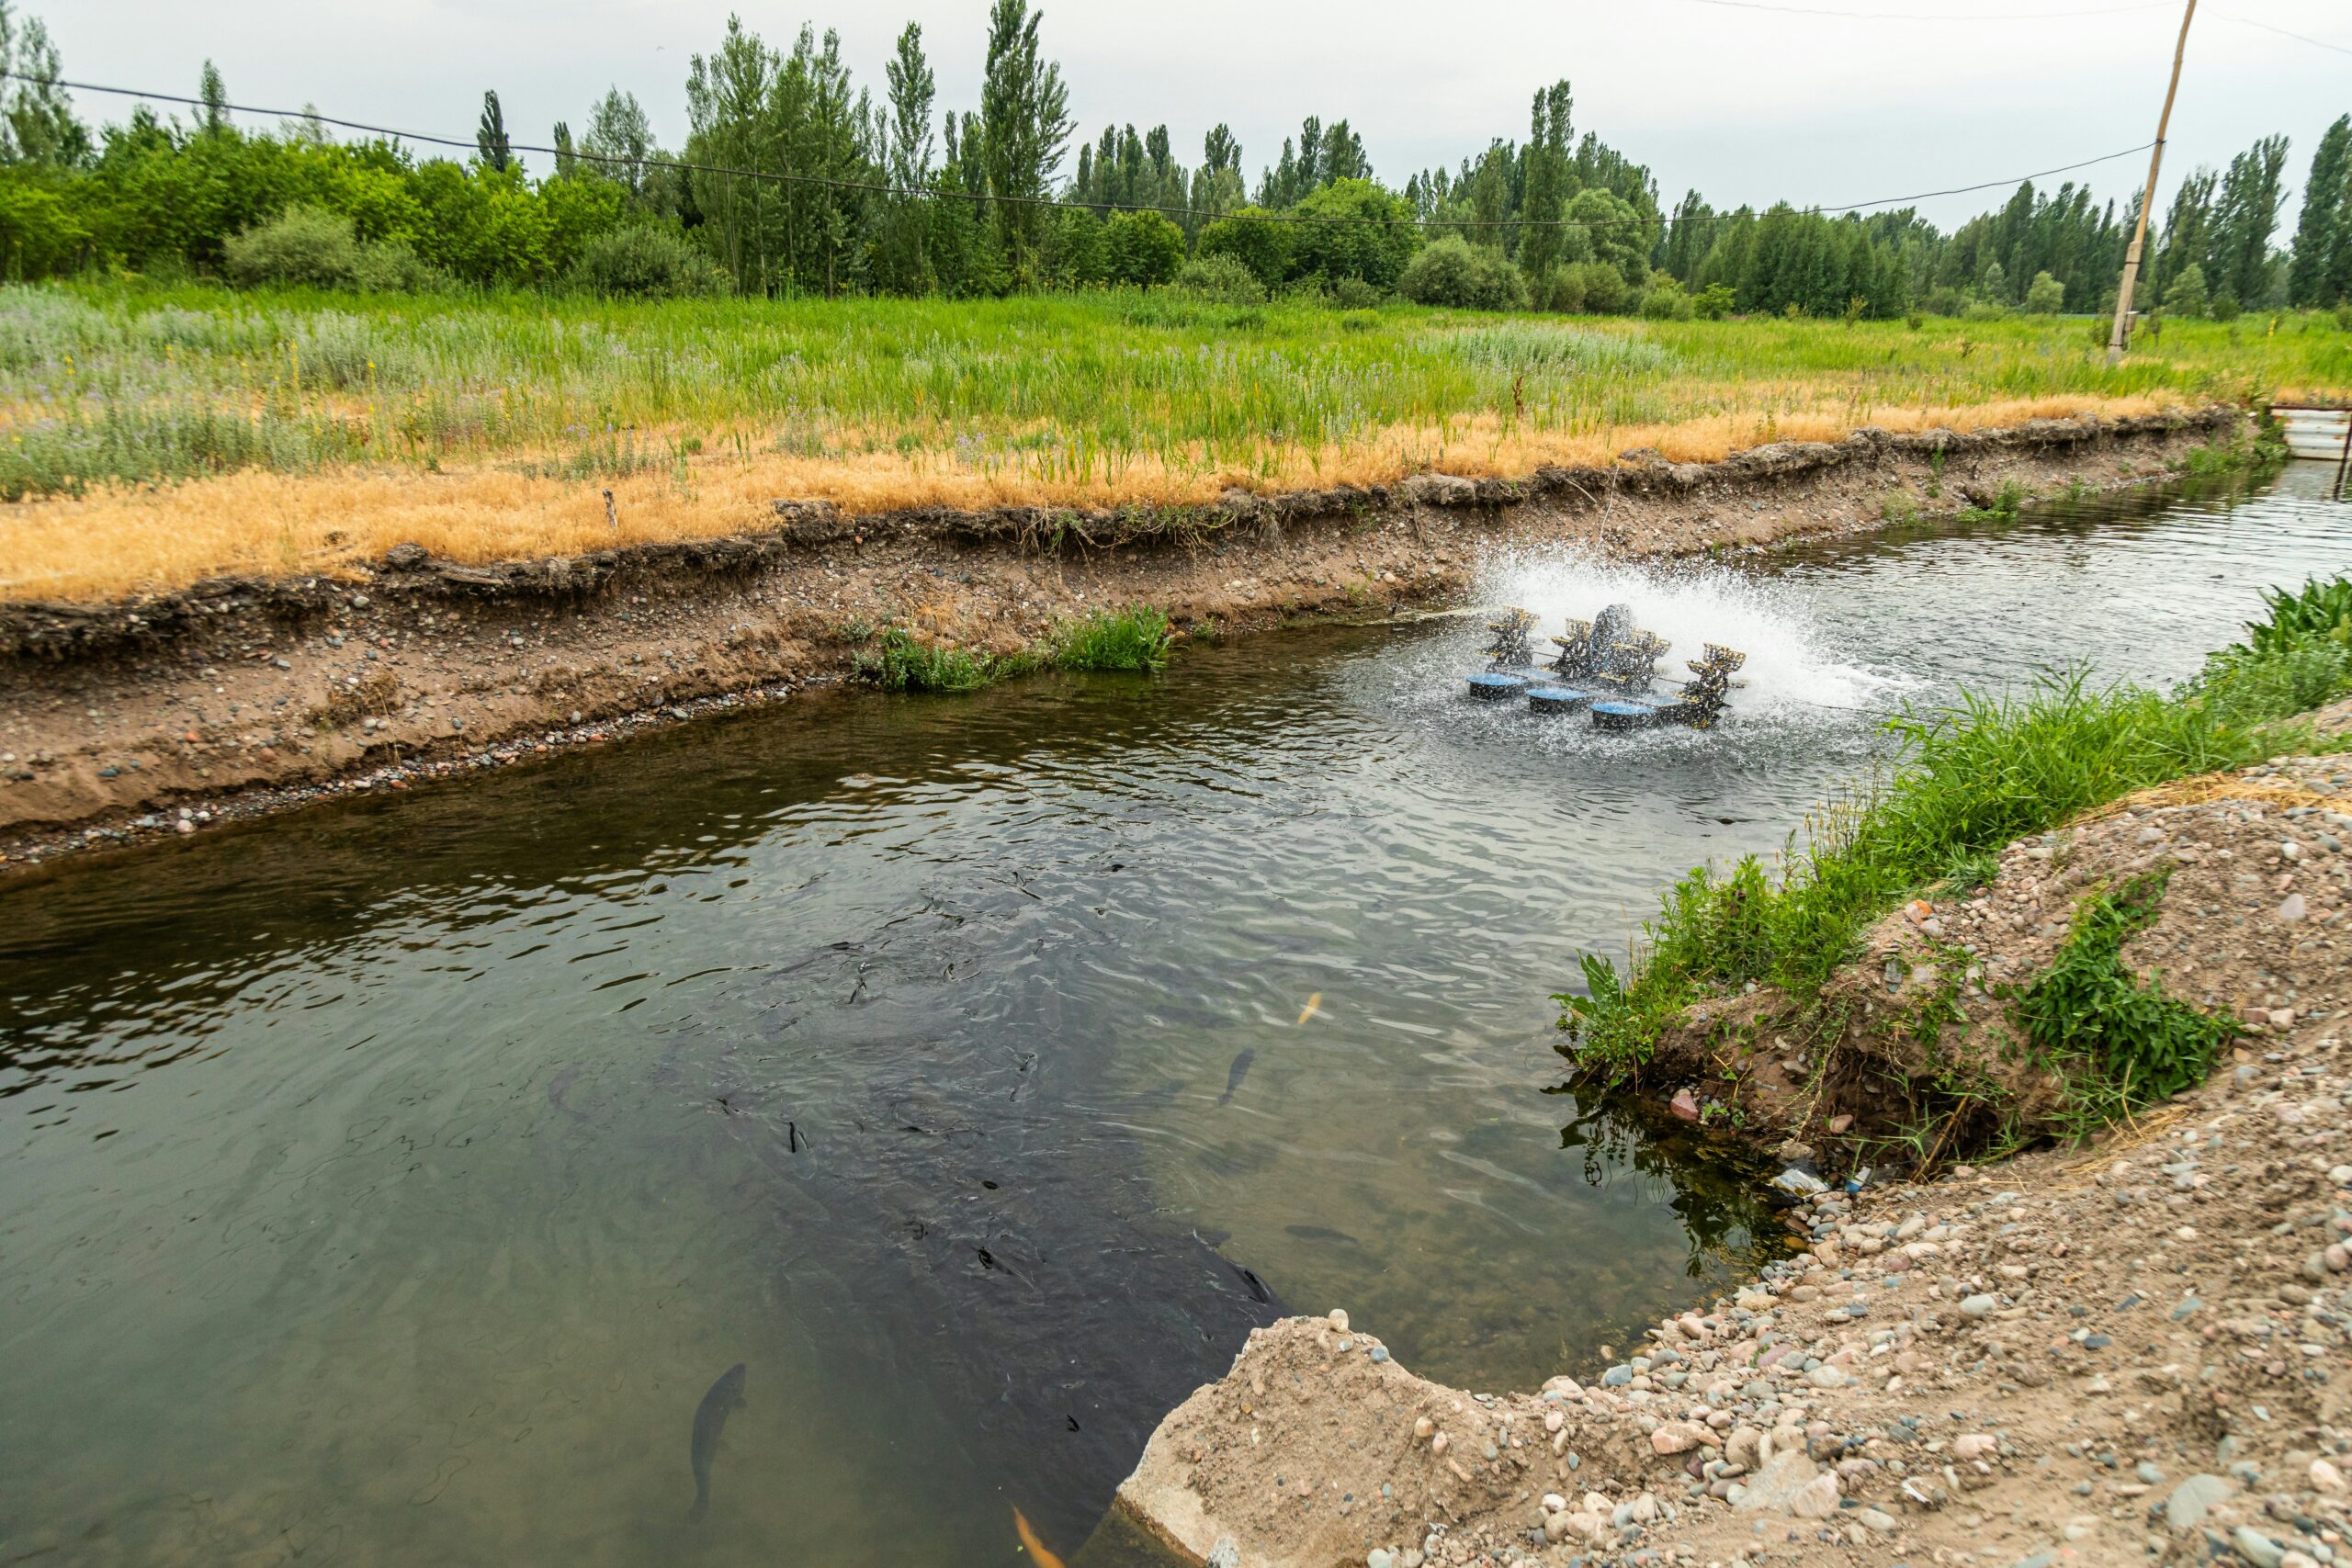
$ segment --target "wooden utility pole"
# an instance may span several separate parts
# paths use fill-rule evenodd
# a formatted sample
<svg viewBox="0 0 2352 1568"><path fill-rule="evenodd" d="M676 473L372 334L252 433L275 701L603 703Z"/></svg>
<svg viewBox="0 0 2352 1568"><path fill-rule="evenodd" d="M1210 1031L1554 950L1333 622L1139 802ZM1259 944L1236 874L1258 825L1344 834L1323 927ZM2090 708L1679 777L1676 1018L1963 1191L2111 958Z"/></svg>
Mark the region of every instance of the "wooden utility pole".
<svg viewBox="0 0 2352 1568"><path fill-rule="evenodd" d="M2107 362L2111 367L2120 364L2128 345L2133 291L2142 263L2144 243L2152 209L2154 204L2163 152L2185 54L2186 41L2196 7L2196 0L2188 0L2153 152L2150 170L2142 209L2123 268Z"/></svg>

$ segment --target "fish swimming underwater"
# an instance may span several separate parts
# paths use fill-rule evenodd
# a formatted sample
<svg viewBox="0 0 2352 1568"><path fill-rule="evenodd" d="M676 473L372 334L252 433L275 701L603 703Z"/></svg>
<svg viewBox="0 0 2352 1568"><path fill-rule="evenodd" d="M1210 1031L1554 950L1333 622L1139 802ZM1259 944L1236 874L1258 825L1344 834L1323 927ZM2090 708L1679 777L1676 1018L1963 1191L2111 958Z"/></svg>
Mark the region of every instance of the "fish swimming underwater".
<svg viewBox="0 0 2352 1568"><path fill-rule="evenodd" d="M1231 1103L1238 1088L1246 1077L1254 1060L1254 1048L1245 1048L1236 1055L1229 1068L1227 1085L1216 1102L1221 1106Z"/></svg>
<svg viewBox="0 0 2352 1568"><path fill-rule="evenodd" d="M1023 1547L1038 1568L1065 1568L1062 1560L1044 1544L1028 1519L1017 1506L1013 1511L1017 1536Z"/></svg>
<svg viewBox="0 0 2352 1568"><path fill-rule="evenodd" d="M688 1515L689 1521L699 1521L708 1506L711 1467L729 1413L747 1406L743 1394L747 1369L743 1362L732 1366L713 1383L699 1404L694 1419L690 1452L691 1462L697 1494Z"/></svg>

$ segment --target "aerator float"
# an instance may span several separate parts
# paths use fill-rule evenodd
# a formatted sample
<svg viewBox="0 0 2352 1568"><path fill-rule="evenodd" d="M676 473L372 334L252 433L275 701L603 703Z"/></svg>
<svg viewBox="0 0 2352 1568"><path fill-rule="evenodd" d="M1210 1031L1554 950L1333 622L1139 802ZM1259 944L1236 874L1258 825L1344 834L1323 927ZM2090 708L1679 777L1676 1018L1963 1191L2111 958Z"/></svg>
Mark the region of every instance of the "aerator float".
<svg viewBox="0 0 2352 1568"><path fill-rule="evenodd" d="M1595 729L1619 732L1677 723L1701 731L1713 728L1724 711L1733 672L1744 665L1745 653L1711 643L1704 644L1702 658L1685 662L1692 676L1672 695L1657 694L1657 662L1671 647L1666 640L1634 624L1630 608L1616 604L1604 608L1592 622L1567 619L1565 635L1548 639L1559 651L1544 668L1550 679L1537 675L1530 637L1537 618L1523 608L1507 607L1488 626L1493 640L1484 651L1490 667L1467 678L1471 696L1493 702L1524 696L1531 712L1552 715L1588 711Z"/></svg>

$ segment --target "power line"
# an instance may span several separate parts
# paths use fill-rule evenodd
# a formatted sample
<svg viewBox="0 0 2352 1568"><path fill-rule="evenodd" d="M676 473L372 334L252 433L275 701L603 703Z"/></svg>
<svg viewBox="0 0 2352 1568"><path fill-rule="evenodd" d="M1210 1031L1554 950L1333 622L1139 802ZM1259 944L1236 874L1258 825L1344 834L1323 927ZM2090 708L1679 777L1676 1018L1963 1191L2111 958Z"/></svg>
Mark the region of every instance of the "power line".
<svg viewBox="0 0 2352 1568"><path fill-rule="evenodd" d="M956 199L1050 209L1094 210L1095 203L1061 198L916 188L823 175L734 167L663 157L627 158L510 141L509 150L626 168L654 167L911 198ZM51 87L144 99L288 120L302 120L372 135L464 150L479 150L479 141L402 130L322 115L311 108L297 111L224 103L215 106L201 98L0 71L0 77ZM1666 226L1690 219L1569 220L1399 218L1395 220L1287 213L1226 213L1214 216L1250 221L1330 227L1421 227L1446 230L1495 227L1578 229ZM1849 213L2014 186L2132 156L2154 145L2143 143L2117 152L2037 172L1953 187L1843 204L1809 204L1799 210L1820 214ZM1204 216L1189 208L1111 202L1119 211L1148 211L1180 219ZM1705 215L1700 221L1729 221L1742 210Z"/></svg>
<svg viewBox="0 0 2352 1568"><path fill-rule="evenodd" d="M2301 34L2246 17L2223 12L2223 18L2285 37L2307 44L2352 56L2352 48Z"/></svg>

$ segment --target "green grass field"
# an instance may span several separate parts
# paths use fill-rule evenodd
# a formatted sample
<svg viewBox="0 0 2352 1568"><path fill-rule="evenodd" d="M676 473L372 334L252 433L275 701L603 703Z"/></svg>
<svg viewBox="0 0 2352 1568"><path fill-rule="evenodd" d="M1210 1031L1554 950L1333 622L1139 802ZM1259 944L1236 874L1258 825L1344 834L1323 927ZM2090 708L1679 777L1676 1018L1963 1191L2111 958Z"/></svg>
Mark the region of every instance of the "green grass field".
<svg viewBox="0 0 2352 1568"><path fill-rule="evenodd" d="M1633 446L1701 461L1776 438L1838 439L1862 423L1969 428L2035 416L2352 391L2352 337L2328 314L2172 324L2116 370L2105 367L2097 321L2059 318L1873 323L1780 319L1689 322L1465 313L1396 305L1346 312L1307 300L1231 307L1162 289L997 299L703 300L625 304L566 295L387 296L256 293L119 282L0 288L0 596L89 598L180 584L217 571L317 570L413 538L461 560L558 553L614 542L601 492L616 491L628 542L709 535L752 525L773 498L828 499L859 513L912 505L1190 506L1236 486L1262 491L1392 481L1419 470L1519 478L1545 464L1603 464Z"/></svg>
<svg viewBox="0 0 2352 1568"><path fill-rule="evenodd" d="M722 446L806 457L922 454L1025 480L1117 488L1129 476L1254 475L1278 482L1383 433L1564 438L1724 416L1798 419L1874 408L2173 393L2196 401L2292 388L2352 386L2352 339L2328 316L2177 324L2120 371L2103 367L2097 322L2061 319L1870 323L1781 321L1668 323L1463 314L1400 306L1347 313L1307 303L1229 308L1159 290L989 300L695 301L630 305L572 298L244 295L207 288L57 286L0 289L0 400L12 427L0 457L0 495L12 500L255 467L297 474L352 462L447 463L516 455L584 476L655 467Z"/></svg>

